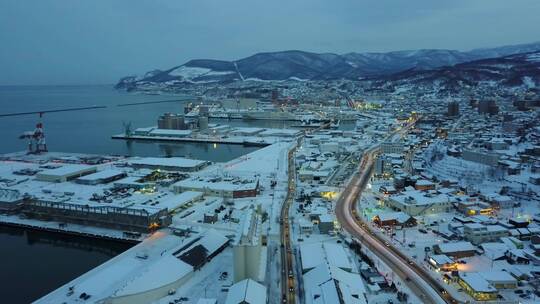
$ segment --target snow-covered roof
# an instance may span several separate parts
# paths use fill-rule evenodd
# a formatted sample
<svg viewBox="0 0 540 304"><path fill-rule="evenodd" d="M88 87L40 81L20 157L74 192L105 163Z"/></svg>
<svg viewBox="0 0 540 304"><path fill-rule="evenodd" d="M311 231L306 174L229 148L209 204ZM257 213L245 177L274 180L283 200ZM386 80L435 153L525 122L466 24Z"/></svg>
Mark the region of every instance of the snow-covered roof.
<svg viewBox="0 0 540 304"><path fill-rule="evenodd" d="M203 237L199 240L199 244L206 248L208 250L209 254L212 254L221 247L226 244L229 240L229 239L216 231L212 229L207 231Z"/></svg>
<svg viewBox="0 0 540 304"><path fill-rule="evenodd" d="M335 303L354 304L363 304L367 303L365 297L365 288L359 275L355 273L351 273L334 266L326 264L321 264L303 275L305 291L305 300L307 304L331 304Z"/></svg>
<svg viewBox="0 0 540 304"><path fill-rule="evenodd" d="M476 292L486 292L490 293L498 291L487 281L487 280L478 273L472 272L467 273L463 272L459 272L459 277Z"/></svg>
<svg viewBox="0 0 540 304"><path fill-rule="evenodd" d="M224 164L223 169L232 172L238 171L245 172L253 172L259 174L273 174L287 166L287 152L291 145L289 142L279 142L258 150L228 162Z"/></svg>
<svg viewBox="0 0 540 304"><path fill-rule="evenodd" d="M214 191L224 191L228 192L244 190L251 190L257 188L257 182L255 181L244 182L232 181L216 181L214 182L210 179L200 179L196 177L194 178L186 179L178 182L173 185L173 187L177 187L193 189L198 189L202 191L205 189L208 189Z"/></svg>
<svg viewBox="0 0 540 304"><path fill-rule="evenodd" d="M451 264L455 262L450 258L447 256L443 254L439 254L441 255L433 255L428 258L432 259L437 265Z"/></svg>
<svg viewBox="0 0 540 304"><path fill-rule="evenodd" d="M166 207L170 211L174 210L186 204L202 197L204 193L195 191L187 191L181 193L177 195L171 195L159 200L157 206L162 207Z"/></svg>
<svg viewBox="0 0 540 304"><path fill-rule="evenodd" d="M206 162L201 160L197 160L180 157L163 158L155 157L143 157L145 158L132 159L128 160L131 165L154 166L172 167L183 168L191 168L199 166L205 164Z"/></svg>
<svg viewBox="0 0 540 304"><path fill-rule="evenodd" d="M344 269L352 269L353 267L348 255L343 246L339 244L326 242L324 243L316 242L318 243L302 244L300 246L300 256L303 270L308 270L314 268L319 265L325 263Z"/></svg>
<svg viewBox="0 0 540 304"><path fill-rule="evenodd" d="M190 130L186 130L166 129L154 129L149 132L151 135L164 136L187 136L191 135L192 131Z"/></svg>
<svg viewBox="0 0 540 304"><path fill-rule="evenodd" d="M439 250L443 253L448 253L464 251L474 251L475 249L474 245L473 244L469 242L461 241L462 242L448 243L438 244Z"/></svg>
<svg viewBox="0 0 540 304"><path fill-rule="evenodd" d="M517 279L512 276L512 275L505 271L499 270L491 270L493 271L479 272L481 276L489 282L493 284L502 283L500 282L509 283L517 283Z"/></svg>
<svg viewBox="0 0 540 304"><path fill-rule="evenodd" d="M143 293L175 282L179 283L193 271L192 267L171 254L176 246L181 243L182 239L174 235L158 231L151 237L146 239L141 243L93 269L38 300L39 303L68 303L76 302L79 296L83 292L91 296L94 302L116 297ZM75 294L67 293L69 286L74 286ZM155 300L160 297L159 293L150 296L151 301Z"/></svg>
<svg viewBox="0 0 540 304"><path fill-rule="evenodd" d="M303 132L297 129L270 129L270 128L258 134L260 134L262 136L296 136L302 133Z"/></svg>
<svg viewBox="0 0 540 304"><path fill-rule="evenodd" d="M393 195L389 198L401 204L406 205L420 205L441 204L448 203L450 198L446 195L442 194L430 196L426 196L426 192L419 191L413 190L408 190L398 195Z"/></svg>
<svg viewBox="0 0 540 304"><path fill-rule="evenodd" d="M104 169L106 170L102 170L95 173L80 177L76 180L83 181L94 181L111 178L117 176L124 174L124 172L120 170L114 169Z"/></svg>
<svg viewBox="0 0 540 304"><path fill-rule="evenodd" d="M93 170L97 169L96 168L95 166L84 165L78 164L66 164L68 165L63 165L60 167L53 169L47 169L42 171L38 173L38 179L40 175L41 176L57 176L59 177L73 175L78 174L82 172Z"/></svg>
<svg viewBox="0 0 540 304"><path fill-rule="evenodd" d="M144 268L141 268L137 275L131 281L127 282L125 286L114 295L116 296L121 296L140 293L161 287L182 279L193 271L193 267L179 259L171 255L165 255L164 257L151 264Z"/></svg>
<svg viewBox="0 0 540 304"><path fill-rule="evenodd" d="M247 279L240 281L230 287L225 303L226 304L263 304L267 303L266 287L262 285L251 279Z"/></svg>
<svg viewBox="0 0 540 304"><path fill-rule="evenodd" d="M412 217L411 216L403 212L389 212L385 213L377 214L377 215L381 221L397 220L400 223L404 223L410 219Z"/></svg>

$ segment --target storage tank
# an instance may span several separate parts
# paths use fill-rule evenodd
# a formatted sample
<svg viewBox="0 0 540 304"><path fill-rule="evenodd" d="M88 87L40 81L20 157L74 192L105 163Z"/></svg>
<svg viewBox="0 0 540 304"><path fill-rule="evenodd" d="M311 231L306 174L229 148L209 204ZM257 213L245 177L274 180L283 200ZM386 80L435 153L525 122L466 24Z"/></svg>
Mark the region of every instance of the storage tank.
<svg viewBox="0 0 540 304"><path fill-rule="evenodd" d="M208 117L206 116L200 116L198 122L199 120L199 128L200 132L207 132L208 130Z"/></svg>
<svg viewBox="0 0 540 304"><path fill-rule="evenodd" d="M184 117L183 115L177 115L173 117L172 116L173 123L172 121L173 128L178 130L182 130L186 129Z"/></svg>

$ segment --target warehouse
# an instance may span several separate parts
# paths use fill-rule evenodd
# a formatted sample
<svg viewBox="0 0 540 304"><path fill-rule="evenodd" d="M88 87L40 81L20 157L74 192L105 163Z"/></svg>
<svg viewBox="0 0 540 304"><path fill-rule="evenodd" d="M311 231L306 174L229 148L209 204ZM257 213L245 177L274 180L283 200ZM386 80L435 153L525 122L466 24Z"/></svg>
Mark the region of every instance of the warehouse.
<svg viewBox="0 0 540 304"><path fill-rule="evenodd" d="M188 191L193 191L202 192L207 195L212 196L216 196L226 198L234 198L255 197L259 191L259 181L243 180L232 178L228 179L214 178L209 178L205 179L201 178L193 178L176 182L173 186L174 191L178 193Z"/></svg>
<svg viewBox="0 0 540 304"><path fill-rule="evenodd" d="M146 157L144 158L140 158L129 161L130 165L136 168L140 168L157 169L169 171L177 171L192 172L200 170L209 163L205 161L189 159L181 157L162 158L152 157Z"/></svg>
<svg viewBox="0 0 540 304"><path fill-rule="evenodd" d="M179 209L184 209L188 206L196 202L201 200L203 197L203 192L186 191L177 195L171 195L159 200L155 206L165 208L167 208L169 212L173 212Z"/></svg>
<svg viewBox="0 0 540 304"><path fill-rule="evenodd" d="M88 174L95 173L98 169L94 166L83 165L77 164L71 164L65 165L54 169L49 169L39 172L36 176L37 180L41 181L50 182L64 182L72 180Z"/></svg>
<svg viewBox="0 0 540 304"><path fill-rule="evenodd" d="M81 184L90 185L104 184L121 179L127 176L126 173L119 170L111 169L107 169L98 172L83 176L77 179L76 182Z"/></svg>
<svg viewBox="0 0 540 304"><path fill-rule="evenodd" d="M64 199L54 199L34 198L24 203L24 213L28 216L40 219L70 222L78 224L96 226L122 230L145 232L149 232L158 227L166 227L171 223L172 219L166 208L160 208L152 206L145 206L145 208L108 206L93 206L70 203Z"/></svg>

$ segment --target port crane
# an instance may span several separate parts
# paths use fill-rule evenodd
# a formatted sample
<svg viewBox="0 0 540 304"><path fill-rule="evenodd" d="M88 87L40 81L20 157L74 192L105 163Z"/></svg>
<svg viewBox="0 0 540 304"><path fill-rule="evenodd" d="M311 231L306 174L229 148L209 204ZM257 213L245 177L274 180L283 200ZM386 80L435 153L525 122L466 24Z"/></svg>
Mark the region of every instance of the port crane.
<svg viewBox="0 0 540 304"><path fill-rule="evenodd" d="M46 139L45 134L43 128L43 124L41 120L43 116L43 112L39 112L39 120L36 124L35 130L31 131L26 131L22 133L19 137L21 139L28 139L28 154L37 154L48 151L46 143Z"/></svg>
<svg viewBox="0 0 540 304"><path fill-rule="evenodd" d="M37 154L48 151L46 143L45 135L43 125L42 118L45 113L88 110L106 108L106 106L101 106L93 105L95 106L80 107L38 111L24 112L14 113L0 114L0 118L4 117L28 115L39 114L39 120L36 124L35 130L31 131L26 131L21 134L18 138L28 140L28 154Z"/></svg>

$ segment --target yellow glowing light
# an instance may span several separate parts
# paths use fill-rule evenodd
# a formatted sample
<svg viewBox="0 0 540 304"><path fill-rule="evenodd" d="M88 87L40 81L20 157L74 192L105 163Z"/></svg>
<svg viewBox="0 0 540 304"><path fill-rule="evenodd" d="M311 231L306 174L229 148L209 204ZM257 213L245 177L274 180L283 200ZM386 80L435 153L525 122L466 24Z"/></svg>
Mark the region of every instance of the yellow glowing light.
<svg viewBox="0 0 540 304"><path fill-rule="evenodd" d="M326 199L331 200L332 200L337 197L338 193L334 191L323 191L325 192L321 192L321 196Z"/></svg>

